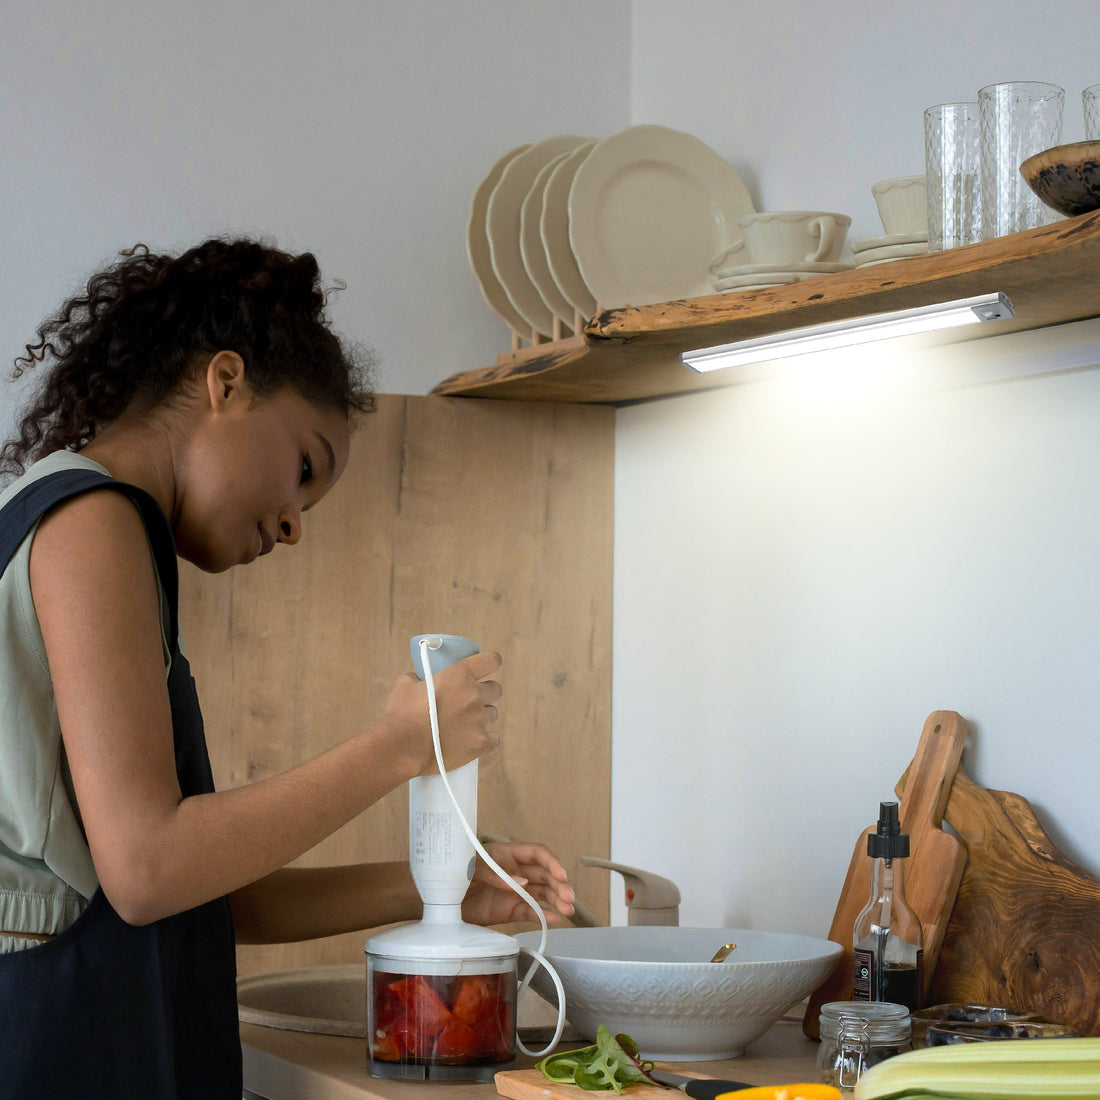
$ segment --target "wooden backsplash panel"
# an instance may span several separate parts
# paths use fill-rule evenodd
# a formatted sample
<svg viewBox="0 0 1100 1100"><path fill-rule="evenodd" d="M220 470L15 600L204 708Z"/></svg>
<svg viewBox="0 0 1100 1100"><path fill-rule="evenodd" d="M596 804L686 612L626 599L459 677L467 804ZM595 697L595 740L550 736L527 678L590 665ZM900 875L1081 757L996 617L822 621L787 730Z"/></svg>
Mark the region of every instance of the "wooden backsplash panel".
<svg viewBox="0 0 1100 1100"><path fill-rule="evenodd" d="M562 858L587 907L606 919L609 880L578 868L581 855L608 856L610 836L610 734L614 412L604 407L379 395L377 412L364 419L353 436L348 469L327 498L305 517L303 540L249 566L210 577L185 564L181 567L181 620L202 703L215 778L222 789L280 772L352 735L380 713L394 678L411 667L407 639L427 630L463 634L503 653L502 745L481 766L479 831L547 842ZM407 857L407 795L402 787L300 859L303 866ZM303 944L239 948L241 973L361 959L364 936L357 933Z"/></svg>

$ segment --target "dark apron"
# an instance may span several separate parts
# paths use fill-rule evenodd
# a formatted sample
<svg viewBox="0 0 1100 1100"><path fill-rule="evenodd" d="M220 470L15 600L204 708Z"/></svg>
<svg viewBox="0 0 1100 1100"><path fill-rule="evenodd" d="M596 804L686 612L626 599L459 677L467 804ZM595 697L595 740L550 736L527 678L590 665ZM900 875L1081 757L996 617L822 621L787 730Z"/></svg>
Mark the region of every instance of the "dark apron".
<svg viewBox="0 0 1100 1100"><path fill-rule="evenodd" d="M127 925L99 889L84 912L70 927L41 945L0 956L0 1100L241 1100L242 1074L236 1000L234 936L228 899L221 898L146 926ZM177 614L178 578L174 540L168 521L153 498L140 489L89 470L67 470L43 477L27 486L0 513L0 573L37 519L54 504L90 489L107 487L123 493L140 509L171 612L169 690L177 774L184 797L214 790L197 696L188 663L179 650Z"/></svg>

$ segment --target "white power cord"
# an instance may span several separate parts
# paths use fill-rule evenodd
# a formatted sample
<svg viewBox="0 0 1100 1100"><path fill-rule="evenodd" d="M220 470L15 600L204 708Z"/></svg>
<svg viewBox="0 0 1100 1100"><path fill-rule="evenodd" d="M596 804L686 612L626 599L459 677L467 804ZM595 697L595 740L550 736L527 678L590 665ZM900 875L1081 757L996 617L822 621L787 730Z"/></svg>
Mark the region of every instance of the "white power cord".
<svg viewBox="0 0 1100 1100"><path fill-rule="evenodd" d="M537 915L541 930L538 950L521 946L520 951L532 956L533 961L517 989L517 997L529 984L531 977L540 965L548 972L554 984L558 1000L558 1015L556 1027L550 1043L541 1051L530 1051L517 1036L517 1045L523 1054L535 1058L540 1058L550 1053L559 1042L565 1026L565 992L559 976L544 955L548 939L548 925L541 906L523 887L496 862L481 843L466 819L449 781L442 754L434 680L429 659L429 650L439 646L432 647L428 638L422 638L419 642L423 672L426 685L434 752L439 775L465 833L475 850L498 877L525 901Z"/></svg>

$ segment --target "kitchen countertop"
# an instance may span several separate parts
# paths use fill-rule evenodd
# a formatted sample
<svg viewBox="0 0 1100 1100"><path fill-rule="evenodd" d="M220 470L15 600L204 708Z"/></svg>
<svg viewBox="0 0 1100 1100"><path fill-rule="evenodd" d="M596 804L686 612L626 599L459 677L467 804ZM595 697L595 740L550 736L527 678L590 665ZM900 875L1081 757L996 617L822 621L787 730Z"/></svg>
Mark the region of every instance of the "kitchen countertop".
<svg viewBox="0 0 1100 1100"><path fill-rule="evenodd" d="M450 1083L442 1090L440 1082L416 1082L371 1078L366 1063L365 1040L289 1031L242 1023L240 1027L246 1089L265 1100L440 1100L442 1091L459 1090L464 1100L490 1100L498 1095L492 1083ZM725 1061L680 1063L685 1072L740 1080L752 1084L777 1084L817 1080L815 1060L818 1043L803 1037L800 1017L783 1018L762 1037L747 1048L743 1057ZM535 1060L519 1056L515 1068L529 1068Z"/></svg>

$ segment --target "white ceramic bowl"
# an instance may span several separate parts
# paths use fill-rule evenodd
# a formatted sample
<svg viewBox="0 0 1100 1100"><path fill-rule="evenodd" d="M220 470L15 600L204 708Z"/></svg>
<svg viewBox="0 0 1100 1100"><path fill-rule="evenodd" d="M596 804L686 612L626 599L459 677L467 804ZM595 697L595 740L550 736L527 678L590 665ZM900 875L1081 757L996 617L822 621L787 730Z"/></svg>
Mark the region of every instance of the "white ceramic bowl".
<svg viewBox="0 0 1100 1100"><path fill-rule="evenodd" d="M601 1022L613 1033L626 1032L636 1041L645 1057L676 1061L726 1059L741 1055L747 1045L765 1033L785 1012L815 990L833 972L842 948L831 941L800 935L740 929L714 929L671 926L626 926L622 927L557 929L550 932L546 954L561 978L566 995L566 1015L570 1023L592 1042ZM548 1003L557 1004L552 981L541 967L530 984ZM731 941L738 945L725 962L709 963L717 948ZM538 948L538 932L517 935L520 946ZM520 975L527 973L527 957L520 955Z"/></svg>

